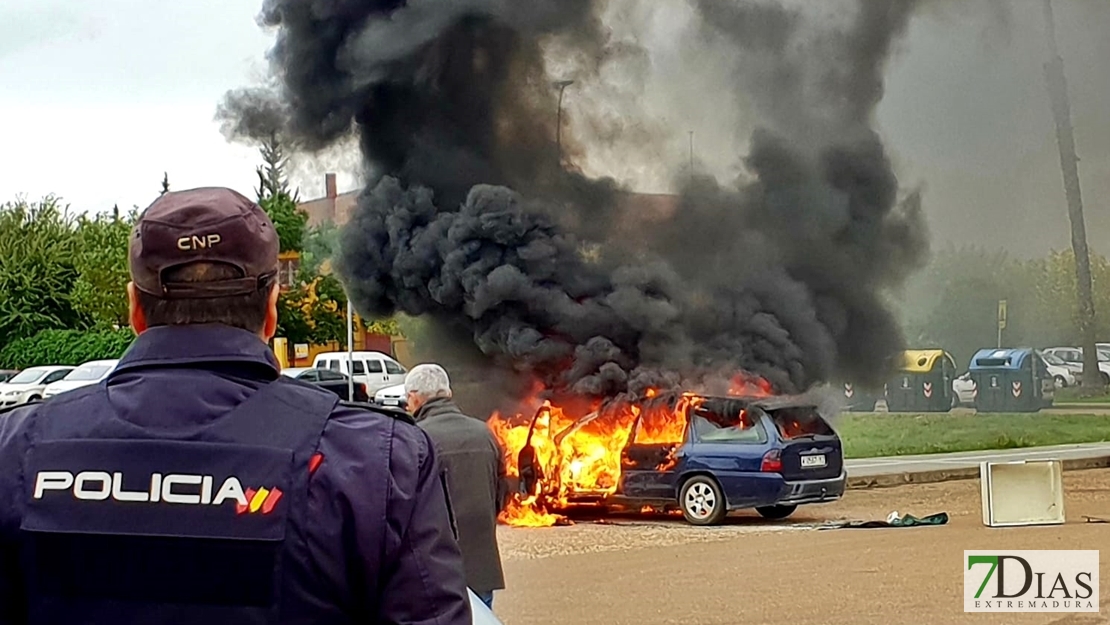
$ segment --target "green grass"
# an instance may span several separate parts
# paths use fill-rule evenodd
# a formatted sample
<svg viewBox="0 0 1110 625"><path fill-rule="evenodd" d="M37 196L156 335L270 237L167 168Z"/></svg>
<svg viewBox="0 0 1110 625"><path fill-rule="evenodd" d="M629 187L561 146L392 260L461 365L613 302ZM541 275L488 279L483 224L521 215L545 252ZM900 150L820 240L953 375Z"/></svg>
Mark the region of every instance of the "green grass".
<svg viewBox="0 0 1110 625"><path fill-rule="evenodd" d="M974 414L948 413L923 415L897 414L844 413L833 424L842 438L846 458L857 458L1031 447L1053 445L1110 441L1110 415L1042 414Z"/></svg>
<svg viewBox="0 0 1110 625"><path fill-rule="evenodd" d="M1055 392L1054 401L1055 404L1067 404L1071 403L1082 404L1110 404L1110 394L1100 390L1094 391L1099 394L1089 395L1090 391L1079 388L1067 388L1063 389L1059 389Z"/></svg>

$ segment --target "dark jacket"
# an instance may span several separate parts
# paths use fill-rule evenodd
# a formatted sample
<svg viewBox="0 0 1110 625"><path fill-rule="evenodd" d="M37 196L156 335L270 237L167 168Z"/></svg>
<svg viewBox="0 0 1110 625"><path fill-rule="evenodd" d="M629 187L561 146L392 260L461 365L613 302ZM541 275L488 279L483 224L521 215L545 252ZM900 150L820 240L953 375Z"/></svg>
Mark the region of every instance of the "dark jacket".
<svg viewBox="0 0 1110 625"><path fill-rule="evenodd" d="M452 532L441 467L429 437L416 426L388 413L339 404L325 418L316 443L321 461L311 471L301 509L289 519L302 519L288 533L304 539L286 542L280 594L298 622L469 625L471 619L458 546ZM251 333L223 326L158 327L142 333L101 388L73 392L97 393L96 401L108 401L111 417L141 440L144 431L154 438L183 440L219 421L262 388L278 382L278 365L268 347ZM0 413L0 625L25 622L27 580L18 556L29 499L24 463L44 424L36 422L40 412L60 413L71 419L74 408L63 409L60 403L81 404L77 395L61 394L41 405L31 405ZM321 391L305 386L306 397Z"/></svg>
<svg viewBox="0 0 1110 625"><path fill-rule="evenodd" d="M505 588L496 534L497 520L506 492L501 448L484 422L464 415L450 399L434 397L416 411L417 424L427 432L436 446L439 458L447 470L448 488L456 521L465 567L468 586L478 594Z"/></svg>

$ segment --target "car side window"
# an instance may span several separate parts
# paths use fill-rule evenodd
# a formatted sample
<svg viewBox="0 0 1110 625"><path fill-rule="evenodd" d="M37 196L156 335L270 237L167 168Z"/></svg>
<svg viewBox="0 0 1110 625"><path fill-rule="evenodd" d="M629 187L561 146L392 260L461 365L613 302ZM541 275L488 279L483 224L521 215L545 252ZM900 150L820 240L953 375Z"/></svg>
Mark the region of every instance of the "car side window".
<svg viewBox="0 0 1110 625"><path fill-rule="evenodd" d="M352 373L355 375L363 374L365 372L364 363L365 362L358 360L351 361L352 365Z"/></svg>
<svg viewBox="0 0 1110 625"><path fill-rule="evenodd" d="M335 371L340 371L340 361L336 360L328 360L328 368Z"/></svg>
<svg viewBox="0 0 1110 625"><path fill-rule="evenodd" d="M367 371L370 373L382 373L384 370L381 361L375 359L366 361Z"/></svg>
<svg viewBox="0 0 1110 625"><path fill-rule="evenodd" d="M646 402L642 407L640 416L636 423L632 441L633 445L676 445L683 442L686 431L685 424L679 419L674 419L675 401L671 399L663 402Z"/></svg>
<svg viewBox="0 0 1110 625"><path fill-rule="evenodd" d="M323 371L320 375L320 381L334 381L343 380L347 378L342 373L329 371Z"/></svg>
<svg viewBox="0 0 1110 625"><path fill-rule="evenodd" d="M313 369L302 372L298 377L298 379L309 382L314 382L318 380L320 372L320 370Z"/></svg>
<svg viewBox="0 0 1110 625"><path fill-rule="evenodd" d="M57 371L50 374L43 380L43 384L48 384L59 381L66 376L69 372L67 369L62 371Z"/></svg>
<svg viewBox="0 0 1110 625"><path fill-rule="evenodd" d="M404 374L405 370L397 364L391 361L384 361L387 374L394 375Z"/></svg>

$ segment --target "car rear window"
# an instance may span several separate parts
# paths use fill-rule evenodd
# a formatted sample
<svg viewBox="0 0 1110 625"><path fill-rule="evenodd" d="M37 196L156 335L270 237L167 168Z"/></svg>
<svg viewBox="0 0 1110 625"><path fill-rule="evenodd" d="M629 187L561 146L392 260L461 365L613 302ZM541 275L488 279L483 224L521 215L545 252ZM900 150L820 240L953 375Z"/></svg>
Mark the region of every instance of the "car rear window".
<svg viewBox="0 0 1110 625"><path fill-rule="evenodd" d="M832 436L834 432L829 424L818 412L814 407L791 407L769 411L770 416L782 438L787 440L812 436Z"/></svg>
<svg viewBox="0 0 1110 625"><path fill-rule="evenodd" d="M766 434L747 410L738 408L731 410L716 409L712 407L698 407L691 411L693 427L699 442L712 443L759 443L766 442Z"/></svg>

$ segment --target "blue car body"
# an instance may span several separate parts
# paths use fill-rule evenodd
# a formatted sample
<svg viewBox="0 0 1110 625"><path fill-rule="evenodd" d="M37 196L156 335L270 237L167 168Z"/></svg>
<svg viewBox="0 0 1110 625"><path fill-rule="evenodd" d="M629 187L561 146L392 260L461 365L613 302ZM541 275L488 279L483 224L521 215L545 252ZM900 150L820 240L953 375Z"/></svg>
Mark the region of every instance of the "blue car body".
<svg viewBox="0 0 1110 625"><path fill-rule="evenodd" d="M682 489L693 477L708 477L719 487L727 511L749 508L763 509L833 501L843 496L846 481L841 440L815 407L785 399L706 398L703 408L690 408L682 442L677 445L639 445L636 439L645 419L650 419L652 412L646 409L637 417L632 434L622 451L619 482L614 492L602 494L587 492L569 493L569 503L597 503L627 506L682 507ZM715 414L736 415L724 420ZM590 417L565 430L570 432Z"/></svg>

